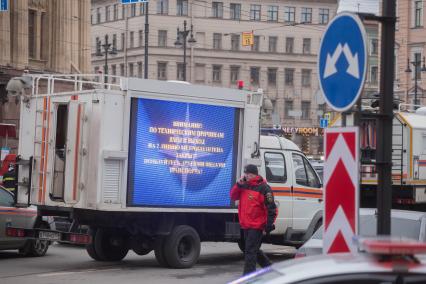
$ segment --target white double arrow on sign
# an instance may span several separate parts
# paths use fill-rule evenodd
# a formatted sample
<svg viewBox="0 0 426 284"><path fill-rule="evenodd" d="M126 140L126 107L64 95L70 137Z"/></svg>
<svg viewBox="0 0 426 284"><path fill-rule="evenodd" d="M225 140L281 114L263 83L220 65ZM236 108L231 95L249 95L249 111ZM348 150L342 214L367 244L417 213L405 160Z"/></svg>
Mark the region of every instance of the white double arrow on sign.
<svg viewBox="0 0 426 284"><path fill-rule="evenodd" d="M349 65L346 72L357 79L361 78L360 77L359 70L358 55L357 53L353 54L352 53L347 43L344 44L346 45L338 44L333 54L331 56L328 52L327 56L324 74L324 79L338 72L337 71L336 64L342 53L344 54Z"/></svg>

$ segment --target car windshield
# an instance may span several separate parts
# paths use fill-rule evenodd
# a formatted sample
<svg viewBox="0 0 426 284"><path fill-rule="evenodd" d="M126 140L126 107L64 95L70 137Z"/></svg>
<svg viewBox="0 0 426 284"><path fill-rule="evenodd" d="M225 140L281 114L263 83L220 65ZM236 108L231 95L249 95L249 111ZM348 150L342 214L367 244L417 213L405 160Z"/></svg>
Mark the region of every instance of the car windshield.
<svg viewBox="0 0 426 284"><path fill-rule="evenodd" d="M402 237L414 239L419 240L420 232L421 220L416 220L408 219L397 217L392 217L391 222L391 235L397 237ZM360 235L365 237L376 236L377 220L377 215L360 215ZM313 234L312 239L323 239L323 226L322 226Z"/></svg>

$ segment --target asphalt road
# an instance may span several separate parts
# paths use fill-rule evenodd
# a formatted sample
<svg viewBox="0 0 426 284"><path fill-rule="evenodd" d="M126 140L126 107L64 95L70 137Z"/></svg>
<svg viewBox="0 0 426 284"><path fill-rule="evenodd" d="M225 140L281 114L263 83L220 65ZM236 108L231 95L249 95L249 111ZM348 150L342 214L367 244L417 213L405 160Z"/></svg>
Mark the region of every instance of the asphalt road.
<svg viewBox="0 0 426 284"><path fill-rule="evenodd" d="M243 257L236 244L228 243L203 243L199 262L192 269L168 269L160 267L156 262L153 252L145 256L138 256L131 251L123 261L117 263L97 262L91 259L84 248L55 244L50 247L46 256L39 258L31 258L23 257L14 251L0 251L0 284L17 284L84 283L95 284L158 283L176 283L195 284L226 283L231 280L238 278L241 274L243 266ZM263 249L274 263L293 257L294 248L279 246L263 245Z"/></svg>

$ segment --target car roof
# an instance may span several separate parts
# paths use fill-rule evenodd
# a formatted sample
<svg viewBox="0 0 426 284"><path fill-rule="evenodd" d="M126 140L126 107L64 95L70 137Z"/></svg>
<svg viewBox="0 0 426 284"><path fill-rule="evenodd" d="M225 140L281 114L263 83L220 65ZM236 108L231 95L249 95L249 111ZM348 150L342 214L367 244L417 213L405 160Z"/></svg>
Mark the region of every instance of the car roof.
<svg viewBox="0 0 426 284"><path fill-rule="evenodd" d="M345 254L321 255L313 256L304 258L300 258L281 262L273 265L272 269L284 275L286 282L281 281L284 279L277 278L274 280L266 283L285 283L326 276L347 274L391 272L398 267L392 267L392 262L379 262L377 257L366 253L349 254L343 253ZM416 273L426 274L426 263L424 258L419 258L420 263L410 267L409 272Z"/></svg>

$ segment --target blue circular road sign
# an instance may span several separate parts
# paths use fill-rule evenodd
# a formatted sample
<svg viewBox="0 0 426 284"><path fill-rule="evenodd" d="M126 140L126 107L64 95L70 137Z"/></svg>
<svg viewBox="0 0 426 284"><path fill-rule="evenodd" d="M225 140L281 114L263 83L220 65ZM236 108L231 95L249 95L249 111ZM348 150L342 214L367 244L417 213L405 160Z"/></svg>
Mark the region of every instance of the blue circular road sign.
<svg viewBox="0 0 426 284"><path fill-rule="evenodd" d="M340 112L348 110L358 99L362 91L366 75L367 61L366 41L365 30L362 22L356 15L349 13L340 13L330 22L323 36L318 57L318 73L320 86L326 101L331 108Z"/></svg>

